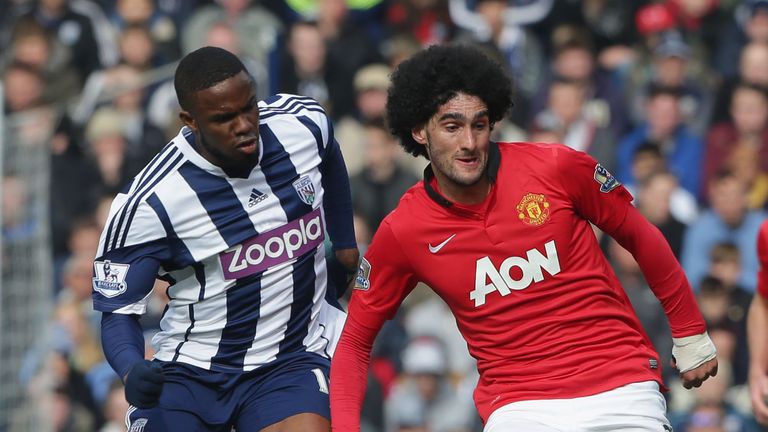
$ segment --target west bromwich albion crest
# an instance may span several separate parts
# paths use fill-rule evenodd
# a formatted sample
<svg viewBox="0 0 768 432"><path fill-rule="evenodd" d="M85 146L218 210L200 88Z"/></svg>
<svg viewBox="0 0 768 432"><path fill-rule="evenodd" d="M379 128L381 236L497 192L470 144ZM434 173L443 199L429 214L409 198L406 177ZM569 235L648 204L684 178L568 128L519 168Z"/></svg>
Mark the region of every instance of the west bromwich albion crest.
<svg viewBox="0 0 768 432"><path fill-rule="evenodd" d="M308 205L312 205L315 199L315 190L314 185L311 180L308 176L304 176L299 179L293 182L293 186L300 198L304 203Z"/></svg>

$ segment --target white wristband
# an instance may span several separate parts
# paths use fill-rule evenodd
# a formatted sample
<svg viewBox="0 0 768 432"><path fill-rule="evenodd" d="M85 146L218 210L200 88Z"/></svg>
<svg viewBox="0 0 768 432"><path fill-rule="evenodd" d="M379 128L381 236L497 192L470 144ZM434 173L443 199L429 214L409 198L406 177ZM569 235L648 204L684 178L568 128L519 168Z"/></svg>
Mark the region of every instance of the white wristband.
<svg viewBox="0 0 768 432"><path fill-rule="evenodd" d="M716 349L707 333L697 335L679 338L673 338L673 342L672 355L675 357L677 369L682 373L692 370L698 367L702 364L716 357Z"/></svg>

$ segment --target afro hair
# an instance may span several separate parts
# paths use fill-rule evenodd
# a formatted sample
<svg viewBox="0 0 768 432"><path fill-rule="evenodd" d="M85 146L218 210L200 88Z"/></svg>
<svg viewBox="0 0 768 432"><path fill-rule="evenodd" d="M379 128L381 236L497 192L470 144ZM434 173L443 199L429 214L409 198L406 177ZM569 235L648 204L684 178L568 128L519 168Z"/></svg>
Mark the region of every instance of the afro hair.
<svg viewBox="0 0 768 432"><path fill-rule="evenodd" d="M412 138L412 130L426 123L438 110L440 106L448 101L460 92L480 98L488 107L490 121L492 125L502 119L512 106L512 84L511 79L502 66L482 52L479 48L468 45L457 44L455 45L435 45L421 51L399 65L392 75L392 84L389 89L386 109L387 121L391 133L400 138L400 142L407 152L415 156L421 155L428 158L425 146L419 144Z"/></svg>

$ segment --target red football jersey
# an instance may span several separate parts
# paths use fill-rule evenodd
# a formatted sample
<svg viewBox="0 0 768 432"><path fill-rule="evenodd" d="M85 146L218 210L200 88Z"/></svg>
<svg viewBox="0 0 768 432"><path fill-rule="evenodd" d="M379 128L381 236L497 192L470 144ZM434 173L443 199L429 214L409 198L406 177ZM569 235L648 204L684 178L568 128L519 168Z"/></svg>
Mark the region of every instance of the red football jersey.
<svg viewBox="0 0 768 432"><path fill-rule="evenodd" d="M579 397L594 394L634 382L654 380L660 383L661 360L644 332L623 289L598 244L591 222L634 253L669 317L675 337L704 333L705 327L685 276L660 233L631 206L631 195L592 157L560 145L521 143L492 143L489 152L489 175L494 183L485 201L472 207L451 203L441 196L429 169L424 180L406 193L397 208L383 221L364 257L349 308L349 319L367 328L376 329L393 316L403 299L420 280L432 288L449 305L481 373L474 399L483 421L499 406L521 400ZM349 357L343 336L337 356L342 363ZM346 384L340 383L337 388L343 398Z"/></svg>
<svg viewBox="0 0 768 432"><path fill-rule="evenodd" d="M760 266L758 274L758 283L757 290L759 294L768 299L768 219L761 225L757 240L757 249Z"/></svg>

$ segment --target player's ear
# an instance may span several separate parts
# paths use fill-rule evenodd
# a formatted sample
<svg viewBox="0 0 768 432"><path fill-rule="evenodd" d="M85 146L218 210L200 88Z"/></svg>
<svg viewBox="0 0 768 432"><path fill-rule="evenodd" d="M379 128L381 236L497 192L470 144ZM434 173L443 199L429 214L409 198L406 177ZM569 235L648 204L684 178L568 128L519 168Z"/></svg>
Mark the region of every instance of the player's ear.
<svg viewBox="0 0 768 432"><path fill-rule="evenodd" d="M411 132L413 139L418 143L424 145L428 144L427 143L426 129L425 125L424 125L413 128Z"/></svg>
<svg viewBox="0 0 768 432"><path fill-rule="evenodd" d="M197 131L197 127L195 119L188 111L182 110L181 110L179 114L179 118L184 124L185 125L191 129L196 132Z"/></svg>

